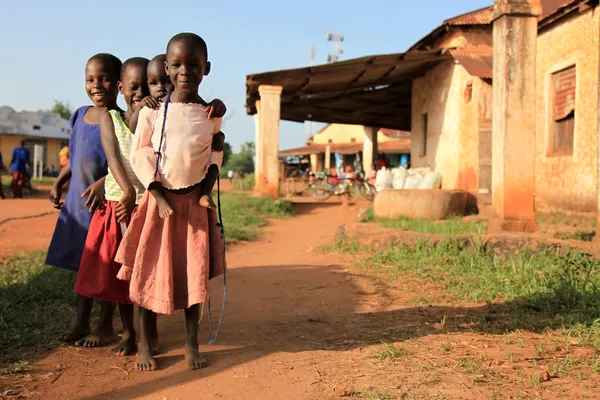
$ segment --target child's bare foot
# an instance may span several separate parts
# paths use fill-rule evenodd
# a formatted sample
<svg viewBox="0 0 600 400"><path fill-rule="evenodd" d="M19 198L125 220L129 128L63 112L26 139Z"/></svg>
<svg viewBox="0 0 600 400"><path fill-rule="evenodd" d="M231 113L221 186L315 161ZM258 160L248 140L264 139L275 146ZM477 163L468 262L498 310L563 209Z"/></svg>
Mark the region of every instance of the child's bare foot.
<svg viewBox="0 0 600 400"><path fill-rule="evenodd" d="M81 347L100 347L114 342L118 340L118 336L113 332L106 332L96 331L75 342L75 345Z"/></svg>
<svg viewBox="0 0 600 400"><path fill-rule="evenodd" d="M112 349L112 352L117 355L124 356L128 356L132 354L137 348L136 338L133 336L127 335L122 338L120 343Z"/></svg>
<svg viewBox="0 0 600 400"><path fill-rule="evenodd" d="M188 369L193 370L202 369L207 367L208 363L206 359L201 355L197 349L186 347L185 353L185 357L188 365Z"/></svg>
<svg viewBox="0 0 600 400"><path fill-rule="evenodd" d="M174 211L169 204L166 199L162 198L157 198L156 201L158 207L159 213L160 218L164 219L168 217L174 213Z"/></svg>
<svg viewBox="0 0 600 400"><path fill-rule="evenodd" d="M199 201L199 205L206 208L216 210L217 208L211 195L202 195Z"/></svg>
<svg viewBox="0 0 600 400"><path fill-rule="evenodd" d="M157 364L155 359L151 355L144 352L138 352L138 356L136 360L136 366L137 370L142 371L153 371L157 370Z"/></svg>
<svg viewBox="0 0 600 400"><path fill-rule="evenodd" d="M81 326L77 325L74 327L62 336L61 340L64 342L73 342L77 341L90 334L91 330L92 329L88 326Z"/></svg>

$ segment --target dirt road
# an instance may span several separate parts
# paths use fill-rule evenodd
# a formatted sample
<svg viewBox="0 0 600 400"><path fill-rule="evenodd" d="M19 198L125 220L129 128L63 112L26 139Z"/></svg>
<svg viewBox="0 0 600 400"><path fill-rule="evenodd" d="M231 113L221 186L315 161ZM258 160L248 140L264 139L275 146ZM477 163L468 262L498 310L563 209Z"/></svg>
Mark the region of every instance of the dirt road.
<svg viewBox="0 0 600 400"><path fill-rule="evenodd" d="M319 206L300 204L296 218L272 222L262 240L233 246L229 251L228 296L224 322L216 345L201 345L201 350L209 361L209 368L198 371L187 371L183 355L184 319L182 314L158 318L162 354L157 357L160 370L155 372L134 371L134 357L125 358L112 355L109 348L84 349L67 346L55 350L41 359L22 382L34 398L91 400L130 399L181 400L188 399L300 399L417 399L598 398L598 383L594 375L577 373L573 361L594 363L595 353L575 345L565 346L559 333L517 331L501 335L492 335L478 327L488 311L486 304L450 304L438 283L407 280L398 288L391 288L366 277L367 271L355 265L353 257L316 252L318 247L332 242L340 225L354 223L360 209L333 204ZM212 283L214 313L218 314L223 284L220 279ZM36 223L42 238L54 215L22 221ZM555 377L549 372L544 360L556 361L562 368ZM206 314L201 324L201 338L209 341ZM429 302L423 307L418 301L426 296ZM8 222L1 229L11 229ZM542 357L539 349L546 348Z"/></svg>

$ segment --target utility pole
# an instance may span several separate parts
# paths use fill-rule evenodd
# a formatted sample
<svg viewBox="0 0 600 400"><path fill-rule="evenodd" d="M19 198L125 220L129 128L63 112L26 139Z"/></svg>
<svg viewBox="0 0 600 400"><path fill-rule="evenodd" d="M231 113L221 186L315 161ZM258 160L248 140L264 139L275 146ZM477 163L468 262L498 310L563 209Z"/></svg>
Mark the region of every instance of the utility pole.
<svg viewBox="0 0 600 400"><path fill-rule="evenodd" d="M314 122L309 120L308 122L307 120L307 142L313 136L314 132ZM315 45L311 45L310 48L310 66L312 67L315 65L316 49Z"/></svg>
<svg viewBox="0 0 600 400"><path fill-rule="evenodd" d="M327 40L333 42L333 49L332 54L328 55L326 59L328 63L335 62L339 61L339 55L343 54L343 50L340 43L344 41L344 36L340 35L337 29L332 33L327 34Z"/></svg>

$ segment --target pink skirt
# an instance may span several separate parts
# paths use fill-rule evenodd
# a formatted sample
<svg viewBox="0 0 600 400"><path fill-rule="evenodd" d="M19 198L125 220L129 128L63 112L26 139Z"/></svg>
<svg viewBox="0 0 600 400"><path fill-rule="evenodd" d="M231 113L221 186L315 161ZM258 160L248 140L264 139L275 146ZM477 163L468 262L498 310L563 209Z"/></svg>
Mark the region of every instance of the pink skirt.
<svg viewBox="0 0 600 400"><path fill-rule="evenodd" d="M123 265L118 275L120 279L131 279L129 297L135 304L160 314L172 314L175 310L188 308L193 305L203 303L209 299L209 279L221 275L226 267L223 242L215 210L207 209L199 205L199 188L188 194L176 195L165 191L165 195L175 213L164 220L159 217L157 204L149 191L144 196L124 236L114 260Z"/></svg>
<svg viewBox="0 0 600 400"><path fill-rule="evenodd" d="M117 221L116 210L117 201L106 201L103 208L96 211L93 215L84 248L74 290L77 294L97 300L130 304L129 293L129 282L117 279L117 275L121 267L114 259L123 236L120 225ZM137 213L135 208L133 214Z"/></svg>

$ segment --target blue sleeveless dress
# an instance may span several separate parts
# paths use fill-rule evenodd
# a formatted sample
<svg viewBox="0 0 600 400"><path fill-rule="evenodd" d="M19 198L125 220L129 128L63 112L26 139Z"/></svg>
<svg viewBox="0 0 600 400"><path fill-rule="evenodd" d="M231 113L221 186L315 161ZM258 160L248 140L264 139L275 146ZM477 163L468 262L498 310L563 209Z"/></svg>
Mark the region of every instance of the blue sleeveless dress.
<svg viewBox="0 0 600 400"><path fill-rule="evenodd" d="M101 141L100 126L87 124L82 120L89 106L85 106L78 109L71 117L72 132L69 145L69 154L72 173L69 190L59 216L46 259L46 264L78 272L82 255L92 216L85 204L87 198L80 198L85 189L108 173L108 165Z"/></svg>

